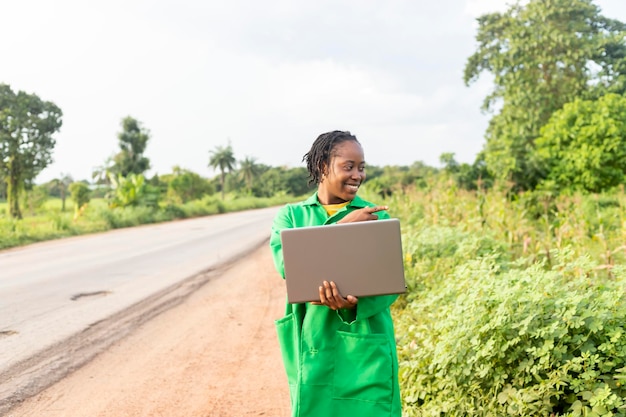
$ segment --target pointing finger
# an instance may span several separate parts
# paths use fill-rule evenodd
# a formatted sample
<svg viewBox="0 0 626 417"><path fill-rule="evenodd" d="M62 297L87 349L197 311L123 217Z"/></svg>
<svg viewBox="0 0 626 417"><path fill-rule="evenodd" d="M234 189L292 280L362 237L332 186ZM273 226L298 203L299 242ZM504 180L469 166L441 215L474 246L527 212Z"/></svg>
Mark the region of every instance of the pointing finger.
<svg viewBox="0 0 626 417"><path fill-rule="evenodd" d="M374 206L376 207L371 207L367 208L367 211L370 213L374 213L379 211L388 210L388 206Z"/></svg>

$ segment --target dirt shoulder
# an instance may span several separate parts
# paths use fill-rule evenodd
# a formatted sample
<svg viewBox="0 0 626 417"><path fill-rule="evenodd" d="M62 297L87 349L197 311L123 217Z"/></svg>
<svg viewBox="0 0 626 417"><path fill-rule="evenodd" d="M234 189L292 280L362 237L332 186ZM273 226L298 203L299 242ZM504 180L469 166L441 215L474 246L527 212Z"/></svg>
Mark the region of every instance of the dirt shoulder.
<svg viewBox="0 0 626 417"><path fill-rule="evenodd" d="M9 412L8 417L157 417L288 416L290 412L288 387L272 322L284 313L285 286L275 272L267 245L263 245L191 295L185 302L161 314L144 325L75 372Z"/></svg>

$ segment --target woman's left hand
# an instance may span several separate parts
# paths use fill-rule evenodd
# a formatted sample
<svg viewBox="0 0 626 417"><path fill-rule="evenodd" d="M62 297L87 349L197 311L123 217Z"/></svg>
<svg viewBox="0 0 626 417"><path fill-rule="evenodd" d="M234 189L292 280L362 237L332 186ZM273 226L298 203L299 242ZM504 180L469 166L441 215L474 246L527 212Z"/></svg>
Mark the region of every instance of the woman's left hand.
<svg viewBox="0 0 626 417"><path fill-rule="evenodd" d="M378 219L378 215L374 214L374 213L385 210L389 210L388 206L377 206L373 207L366 207L352 211L343 218L336 223L340 224L352 222L369 221Z"/></svg>
<svg viewBox="0 0 626 417"><path fill-rule="evenodd" d="M358 302L358 298L351 295L349 295L345 298L341 295L335 283L333 282L324 281L322 286L319 287L320 302L313 302L310 304L319 305L325 305L333 310L344 309L354 309Z"/></svg>

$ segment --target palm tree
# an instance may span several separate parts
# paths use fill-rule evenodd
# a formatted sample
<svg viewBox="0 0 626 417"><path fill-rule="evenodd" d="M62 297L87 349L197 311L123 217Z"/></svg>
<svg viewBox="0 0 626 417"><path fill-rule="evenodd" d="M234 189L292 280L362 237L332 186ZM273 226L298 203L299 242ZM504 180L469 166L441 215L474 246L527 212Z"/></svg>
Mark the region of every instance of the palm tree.
<svg viewBox="0 0 626 417"><path fill-rule="evenodd" d="M247 188L248 192L250 192L252 187L252 182L254 178L259 172L259 167L256 163L256 159L248 156L243 160L238 162L240 166L239 171L240 178L245 181Z"/></svg>
<svg viewBox="0 0 626 417"><path fill-rule="evenodd" d="M113 172L115 163L114 159L114 155L108 157L102 165L93 168L92 173L92 179L94 184L99 185L110 186L109 174Z"/></svg>
<svg viewBox="0 0 626 417"><path fill-rule="evenodd" d="M209 166L215 169L219 168L221 176L221 188L222 200L224 200L225 176L225 171L232 171L236 164L236 162L231 145L225 147L221 146L217 146L214 150L209 152L210 154Z"/></svg>

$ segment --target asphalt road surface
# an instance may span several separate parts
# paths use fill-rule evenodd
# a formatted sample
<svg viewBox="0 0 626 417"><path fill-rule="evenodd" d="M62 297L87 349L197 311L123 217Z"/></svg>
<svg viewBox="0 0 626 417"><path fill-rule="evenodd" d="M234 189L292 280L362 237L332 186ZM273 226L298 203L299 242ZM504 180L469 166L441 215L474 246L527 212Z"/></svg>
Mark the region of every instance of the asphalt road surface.
<svg viewBox="0 0 626 417"><path fill-rule="evenodd" d="M119 230L93 235L58 240L0 252L0 415L14 404L34 395L88 362L96 355L159 313L175 306L230 264L248 254L267 241L272 219L278 209L270 208Z"/></svg>

